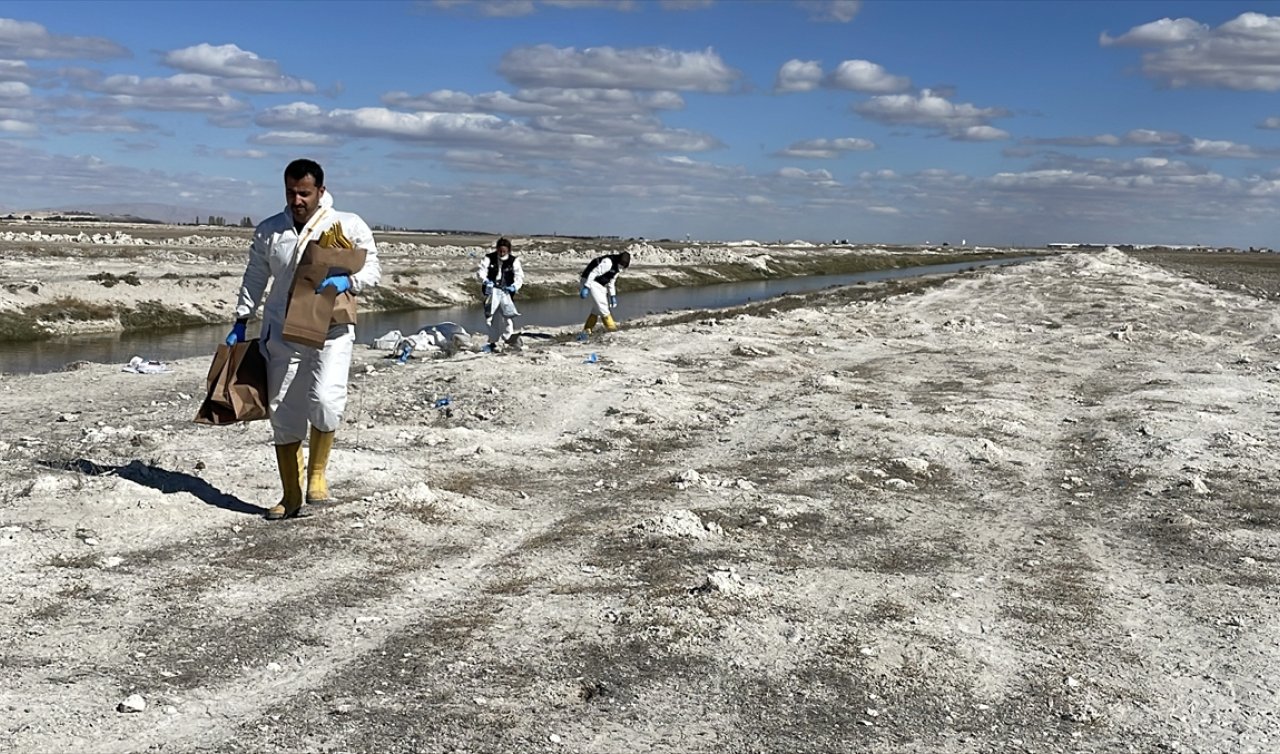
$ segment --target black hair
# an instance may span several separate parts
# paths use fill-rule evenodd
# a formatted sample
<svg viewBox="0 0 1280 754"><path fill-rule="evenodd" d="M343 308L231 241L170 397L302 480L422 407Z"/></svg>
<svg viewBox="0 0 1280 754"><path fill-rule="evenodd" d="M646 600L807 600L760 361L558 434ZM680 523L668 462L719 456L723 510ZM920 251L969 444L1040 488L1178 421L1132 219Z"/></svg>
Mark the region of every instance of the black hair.
<svg viewBox="0 0 1280 754"><path fill-rule="evenodd" d="M629 252L623 251L618 256L618 261L620 265L624 268L629 268L631 260L631 256Z"/></svg>
<svg viewBox="0 0 1280 754"><path fill-rule="evenodd" d="M316 162L312 160L303 158L293 160L285 169L284 174L286 178L298 181L309 175L314 178L317 187L324 187L324 172L322 167Z"/></svg>
<svg viewBox="0 0 1280 754"><path fill-rule="evenodd" d="M503 237L497 241L495 245L495 249L497 249L505 246L510 252L512 248L511 242L507 238Z"/></svg>

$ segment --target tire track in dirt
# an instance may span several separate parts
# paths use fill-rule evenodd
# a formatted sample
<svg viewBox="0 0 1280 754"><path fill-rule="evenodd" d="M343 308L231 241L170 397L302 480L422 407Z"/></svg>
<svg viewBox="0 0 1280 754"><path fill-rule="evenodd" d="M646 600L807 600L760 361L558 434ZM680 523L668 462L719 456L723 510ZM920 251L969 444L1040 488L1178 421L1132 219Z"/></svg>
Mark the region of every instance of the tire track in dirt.
<svg viewBox="0 0 1280 754"><path fill-rule="evenodd" d="M1093 405L1090 429L1071 438L1076 458L1067 474L1074 487L1089 491L1081 506L1086 512L1075 534L1084 555L1096 566L1096 580L1107 593L1114 624L1113 644L1126 661L1109 668L1094 668L1099 677L1130 685L1131 692L1115 702L1116 715L1128 717L1136 727L1153 718L1172 721L1159 744L1166 747L1190 746L1199 751L1270 751L1280 744L1272 717L1278 692L1257 680L1280 672L1280 647L1274 637L1275 620L1262 617L1274 611L1275 555L1280 553L1280 529L1264 523L1248 549L1233 543L1233 532L1241 527L1239 515L1256 496L1268 497L1251 473L1240 468L1206 467L1181 454L1212 438L1252 437L1265 447L1280 441L1275 429L1245 425L1227 415L1211 420L1219 396L1213 381L1201 377L1220 369L1224 354L1205 350L1180 363L1164 364L1157 359L1117 365L1105 381L1080 387ZM1247 327L1247 312L1199 307L1195 297L1165 302L1170 312L1149 323L1153 335L1142 344L1158 355L1162 338L1186 325L1178 311L1196 311L1201 331ZM1252 392L1259 401L1276 400L1274 386L1260 380ZM1273 555L1257 565L1240 567L1262 551ZM1221 585L1205 594L1206 579Z"/></svg>
<svg viewBox="0 0 1280 754"><path fill-rule="evenodd" d="M1187 479L1170 478L1169 469L1152 468L1151 443L1142 441L1152 426L1192 414L1207 397L1199 394L1195 372L1214 369L1222 353L1178 351L1191 362L1172 366L1165 379L1151 368L1160 364L1161 340L1182 338L1191 326L1206 331L1247 327L1248 313L1212 306L1203 288L1171 281L1171 285L1147 287L1144 298L1128 300L1133 309L1144 311L1142 330L1111 330L1112 338L1128 345L1104 374L1087 375L1073 386L1078 402L1063 418L1071 423L1051 453L1056 465L1046 469L1045 486L1062 488L1055 503L1060 513L1059 535L1046 541L1054 545L1051 561L1062 585L1076 583L1096 606L1092 621L1085 615L1078 641L1060 645L1055 662L1077 682L1064 689L1065 713L1093 726L1105 723L1120 735L1115 746L1145 740L1158 747L1178 747L1176 725L1152 729L1151 719L1186 719L1185 696L1170 690L1177 686L1171 668L1182 664L1188 643L1212 658L1221 633L1186 613L1187 601L1165 587L1166 577L1152 563L1166 558L1152 553L1157 541L1135 531L1134 522L1151 522L1152 514L1146 509ZM1163 654L1149 639L1160 634L1180 637L1175 661L1151 661ZM1170 385L1161 403L1144 401L1140 396L1152 382ZM1190 735L1198 747L1228 740L1230 731ZM1208 697L1222 693L1215 683L1195 683L1196 690ZM1247 645L1234 648L1232 655L1266 656ZM1275 669L1275 641L1267 640L1270 657L1262 663ZM1111 663L1098 664L1099 648L1108 652ZM1240 746L1257 745L1258 736L1238 740ZM1092 326L1105 331L1110 323L1103 319ZM1234 699L1223 705L1238 713L1239 707ZM1097 293L1076 300L1099 300Z"/></svg>

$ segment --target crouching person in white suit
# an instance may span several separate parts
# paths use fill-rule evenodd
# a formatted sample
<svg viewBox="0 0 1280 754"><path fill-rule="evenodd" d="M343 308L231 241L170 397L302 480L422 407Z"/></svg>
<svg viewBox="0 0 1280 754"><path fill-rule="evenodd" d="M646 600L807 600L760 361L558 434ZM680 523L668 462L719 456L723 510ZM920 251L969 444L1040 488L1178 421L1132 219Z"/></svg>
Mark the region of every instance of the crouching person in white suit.
<svg viewBox="0 0 1280 754"><path fill-rule="evenodd" d="M302 252L310 241L343 236L365 253L364 265L354 274L331 275L323 280L316 293L333 286L340 299L379 284L380 267L372 231L357 214L332 210L332 197L325 189L323 168L313 160L301 159L291 162L284 171L286 210L257 225L238 298L235 326L227 338L228 345L244 339L247 320L258 307L269 281L274 280L265 303L260 341L267 357L271 416L275 449L284 494L280 502L266 513L269 520L300 516L304 503L331 500L325 474L336 431L345 410L350 362L354 340L354 324L332 325L322 349L284 341L282 331L294 276ZM304 472L302 444L309 434L310 457Z"/></svg>

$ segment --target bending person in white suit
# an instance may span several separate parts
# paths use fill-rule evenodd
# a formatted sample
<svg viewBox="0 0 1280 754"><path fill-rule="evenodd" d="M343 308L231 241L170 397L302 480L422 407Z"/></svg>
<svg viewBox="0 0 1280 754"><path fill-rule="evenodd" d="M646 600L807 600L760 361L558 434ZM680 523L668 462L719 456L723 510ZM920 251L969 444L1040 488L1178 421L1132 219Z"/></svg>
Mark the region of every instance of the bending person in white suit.
<svg viewBox="0 0 1280 754"><path fill-rule="evenodd" d="M592 300L592 308L577 339L585 340L595 328L597 321L601 319L607 332L617 331L617 325L612 316L611 309L617 307L616 280L619 273L630 266L631 256L627 251L616 254L604 255L591 260L580 275L580 298Z"/></svg>

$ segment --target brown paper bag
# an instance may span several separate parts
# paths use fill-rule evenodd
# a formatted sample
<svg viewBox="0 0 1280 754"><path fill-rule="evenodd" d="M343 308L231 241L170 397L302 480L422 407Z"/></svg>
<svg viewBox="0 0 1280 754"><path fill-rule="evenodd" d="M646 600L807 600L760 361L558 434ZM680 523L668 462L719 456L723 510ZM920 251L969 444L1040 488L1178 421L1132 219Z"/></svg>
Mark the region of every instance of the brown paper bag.
<svg viewBox="0 0 1280 754"><path fill-rule="evenodd" d="M283 339L289 342L322 349L332 324L354 324L354 295L349 292L339 294L331 287L318 294L315 289L330 275L353 274L364 266L366 251L358 248L340 248L322 247L313 241L308 244L300 260L293 280L282 333Z"/></svg>
<svg viewBox="0 0 1280 754"><path fill-rule="evenodd" d="M232 345L218 344L207 378L208 391L193 422L218 426L269 418L269 402L266 360L259 347L257 338Z"/></svg>

